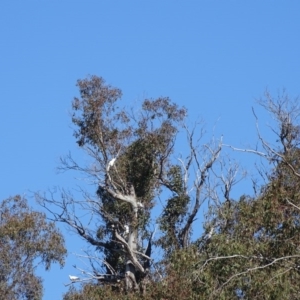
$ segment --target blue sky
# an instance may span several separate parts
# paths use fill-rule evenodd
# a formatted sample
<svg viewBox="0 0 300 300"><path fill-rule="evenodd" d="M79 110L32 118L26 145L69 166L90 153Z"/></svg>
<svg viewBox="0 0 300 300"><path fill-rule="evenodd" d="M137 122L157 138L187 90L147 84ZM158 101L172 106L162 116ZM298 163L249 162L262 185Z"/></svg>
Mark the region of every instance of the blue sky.
<svg viewBox="0 0 300 300"><path fill-rule="evenodd" d="M73 174L58 175L56 171L60 157L70 151L81 160L85 155L79 151L73 138L69 113L72 99L77 93L76 80L91 74L102 76L111 84L122 89L124 102L129 104L146 97L168 96L175 102L188 108L191 122L201 115L206 121L207 132L211 130L217 119L216 135L224 134L224 142L239 146L255 142L255 124L251 108L267 88L275 95L284 87L292 98L299 94L300 64L300 5L299 1L157 1L85 1L47 0L11 1L3 0L0 4L0 34L1 38L0 57L0 113L1 163L0 176L2 184L0 192L1 200L17 193L30 196L30 191L44 191L54 186L71 187L76 184ZM61 270L54 266L45 276L45 300L60 299L61 293L66 291L62 283L68 283L68 274L74 273L72 266L76 260L70 255L67 260L65 268ZM82 246L69 232L66 237L70 252L75 252ZM260 118L262 126L266 123L267 115L261 111ZM242 163L247 164L249 156L242 156Z"/></svg>

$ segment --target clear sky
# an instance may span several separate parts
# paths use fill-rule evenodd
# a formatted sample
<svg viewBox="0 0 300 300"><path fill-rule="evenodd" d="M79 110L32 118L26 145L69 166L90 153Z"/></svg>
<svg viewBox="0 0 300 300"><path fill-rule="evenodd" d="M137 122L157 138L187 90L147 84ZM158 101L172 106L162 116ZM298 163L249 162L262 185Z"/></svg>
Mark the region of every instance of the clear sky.
<svg viewBox="0 0 300 300"><path fill-rule="evenodd" d="M0 56L0 136L1 140L0 157L1 199L18 193L28 195L33 206L29 191L44 191L54 186L71 187L76 184L73 174L58 175L56 171L60 157L70 151L82 159L84 154L78 151L72 133L69 111L72 99L77 93L76 80L91 74L102 76L111 84L122 89L126 103L132 103L145 97L169 96L173 101L188 108L191 122L201 115L206 120L208 132L218 119L216 135L224 134L224 142L238 146L255 142L255 124L251 108L267 88L275 95L284 88L293 97L300 93L300 1L187 1L165 0L138 1L40 0L17 1L1 0L0 5L0 35L1 39ZM66 236L70 253L64 269L54 267L45 274L45 300L59 299L66 290L62 283L68 283L68 274L75 274L72 265L77 262L71 253L80 250L79 242L69 232ZM261 123L265 124L266 115L261 115Z"/></svg>

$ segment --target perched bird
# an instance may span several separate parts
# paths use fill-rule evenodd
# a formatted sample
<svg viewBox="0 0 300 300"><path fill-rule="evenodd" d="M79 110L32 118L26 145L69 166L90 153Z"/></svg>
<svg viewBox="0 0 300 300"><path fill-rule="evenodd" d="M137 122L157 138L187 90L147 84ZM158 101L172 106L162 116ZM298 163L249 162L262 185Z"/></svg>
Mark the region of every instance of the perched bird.
<svg viewBox="0 0 300 300"><path fill-rule="evenodd" d="M107 169L107 173L110 169L114 164L116 160L116 157L112 159L108 162Z"/></svg>
<svg viewBox="0 0 300 300"><path fill-rule="evenodd" d="M141 202L137 202L137 206L140 208L144 208L144 206Z"/></svg>
<svg viewBox="0 0 300 300"><path fill-rule="evenodd" d="M124 226L125 231L124 232L125 234L129 234L129 226L127 224L125 225Z"/></svg>
<svg viewBox="0 0 300 300"><path fill-rule="evenodd" d="M69 277L72 282L80 280L80 278L76 276L69 275Z"/></svg>
<svg viewBox="0 0 300 300"><path fill-rule="evenodd" d="M205 238L206 240L210 240L214 232L214 229L216 228L212 227L209 232L210 233L206 234Z"/></svg>

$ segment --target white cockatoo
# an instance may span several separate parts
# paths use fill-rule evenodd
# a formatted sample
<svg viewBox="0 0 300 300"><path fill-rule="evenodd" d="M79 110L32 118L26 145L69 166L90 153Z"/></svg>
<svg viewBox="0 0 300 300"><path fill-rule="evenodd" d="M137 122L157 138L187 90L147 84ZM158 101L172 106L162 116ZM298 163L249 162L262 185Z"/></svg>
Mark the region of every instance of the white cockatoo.
<svg viewBox="0 0 300 300"><path fill-rule="evenodd" d="M139 208L144 208L144 206L141 202L137 202L138 209Z"/></svg>
<svg viewBox="0 0 300 300"><path fill-rule="evenodd" d="M112 159L108 162L107 167L107 173L110 169L114 164L116 160L116 157Z"/></svg>
<svg viewBox="0 0 300 300"><path fill-rule="evenodd" d="M129 226L128 225L124 225L124 229L125 229L124 233L127 234L129 234Z"/></svg>
<svg viewBox="0 0 300 300"><path fill-rule="evenodd" d="M69 275L69 277L72 282L80 280L80 278L76 276Z"/></svg>
<svg viewBox="0 0 300 300"><path fill-rule="evenodd" d="M216 228L212 227L209 232L210 233L206 234L205 238L206 240L210 240L214 232L214 229Z"/></svg>

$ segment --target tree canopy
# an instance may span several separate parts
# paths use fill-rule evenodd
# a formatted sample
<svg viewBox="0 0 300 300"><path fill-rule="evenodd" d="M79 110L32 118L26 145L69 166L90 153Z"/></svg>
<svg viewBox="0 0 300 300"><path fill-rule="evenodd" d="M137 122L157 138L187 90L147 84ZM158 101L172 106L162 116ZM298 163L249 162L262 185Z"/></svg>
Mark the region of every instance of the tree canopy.
<svg viewBox="0 0 300 300"><path fill-rule="evenodd" d="M203 141L203 130L198 125L187 127L187 110L173 103L169 98L145 99L139 107L122 107L122 91L106 83L102 77L92 76L77 82L79 96L74 98L72 119L77 144L89 155L90 161L85 165L78 164L71 155L62 158L60 169L64 171L73 170L84 174L94 188L92 192L82 189L82 200L61 189L61 196L36 194L40 203L52 216L53 221L66 224L91 247L84 253L91 267L83 269L75 266L82 276L71 280L69 292L64 295L64 300L87 299L177 299L300 299L298 284L300 266L299 242L300 218L299 182L300 178L299 163L299 104L283 95L276 99L267 93L258 103L273 117L275 126L271 128L276 137L274 143L266 140L261 134L258 126L259 120L254 109L253 114L256 121L259 146L247 149L240 149L223 143L223 137L213 138L209 142ZM242 193L236 200L232 198L232 190L242 177L239 165L228 158L230 150L233 157L236 150L259 157L267 164L267 168L259 167L256 172L263 179L258 185L253 178L253 194ZM196 221L199 217L205 220L202 231ZM185 150L178 153L177 142ZM200 216L200 209L206 212L205 216ZM81 283L76 290L75 283Z"/></svg>
<svg viewBox="0 0 300 300"><path fill-rule="evenodd" d="M45 214L31 210L28 205L26 199L20 196L15 196L2 201L0 205L0 266L0 290L1 298L10 300L19 299L33 300L34 299L42 299L43 291L42 282L42 278L35 274L35 269L38 264L43 264L46 270L50 269L51 264L58 263L62 266L64 265L64 258L66 254L63 237L56 227L54 223L47 222Z"/></svg>

